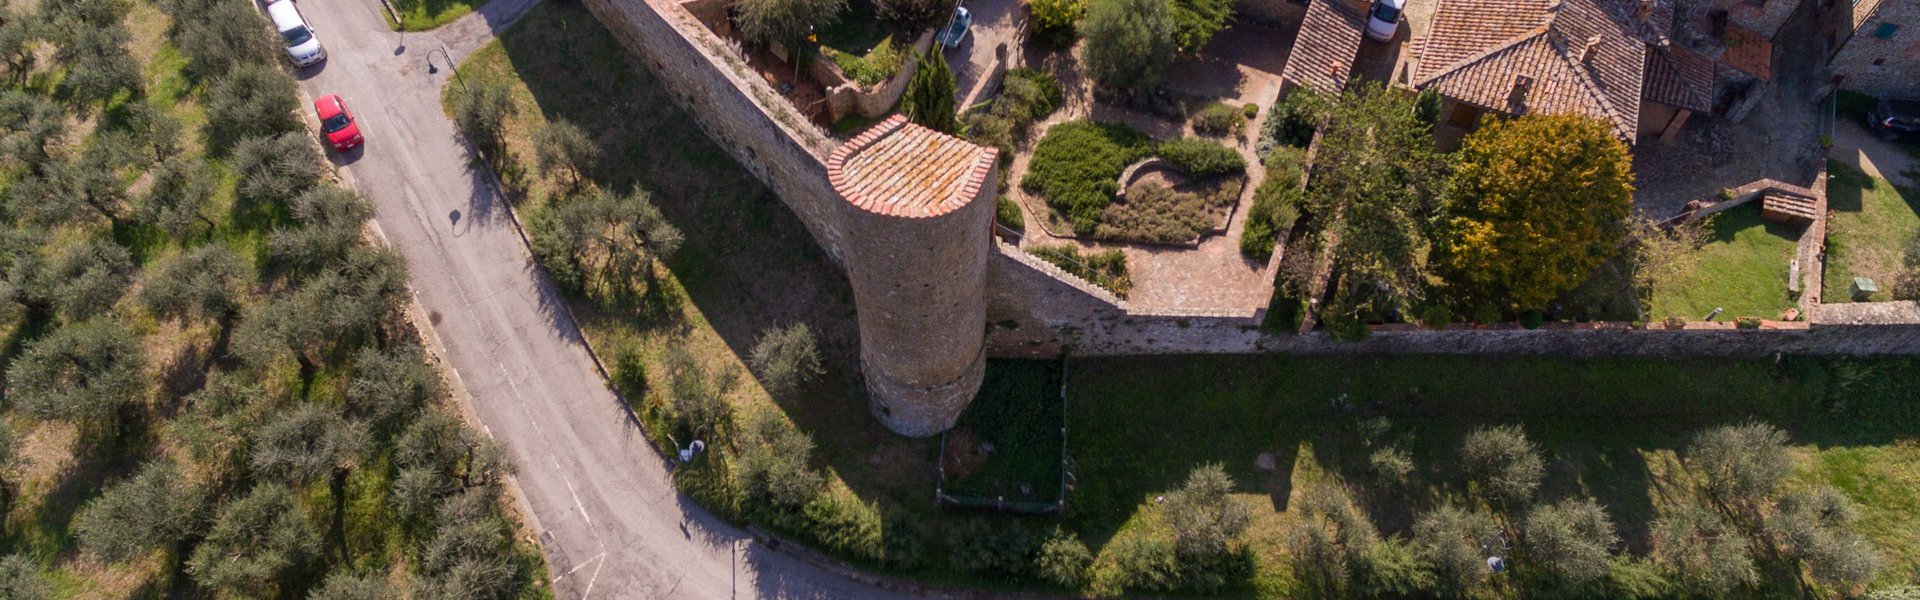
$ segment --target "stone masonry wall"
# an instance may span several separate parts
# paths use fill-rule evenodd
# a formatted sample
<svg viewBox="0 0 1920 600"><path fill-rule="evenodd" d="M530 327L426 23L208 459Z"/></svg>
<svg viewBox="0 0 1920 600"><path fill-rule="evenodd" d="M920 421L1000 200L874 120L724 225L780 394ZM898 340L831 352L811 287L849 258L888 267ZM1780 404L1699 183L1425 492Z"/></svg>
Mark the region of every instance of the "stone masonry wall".
<svg viewBox="0 0 1920 600"><path fill-rule="evenodd" d="M1862 20L1849 39L1845 33L1840 34L1844 44L1830 61L1834 74L1844 77L1839 87L1879 96L1920 96L1920 51L1920 0L1880 0L1877 7ZM1883 39L1875 35L1884 26L1896 28L1889 38ZM1853 5L1862 7L1867 4L1864 0ZM1835 20L1846 19L1844 15Z"/></svg>
<svg viewBox="0 0 1920 600"><path fill-rule="evenodd" d="M812 125L693 16L671 0L584 0L585 4L630 52L638 56L667 86L705 132L782 199L797 214L815 239L836 262L844 267L846 205L832 189L826 175L825 158L837 144Z"/></svg>

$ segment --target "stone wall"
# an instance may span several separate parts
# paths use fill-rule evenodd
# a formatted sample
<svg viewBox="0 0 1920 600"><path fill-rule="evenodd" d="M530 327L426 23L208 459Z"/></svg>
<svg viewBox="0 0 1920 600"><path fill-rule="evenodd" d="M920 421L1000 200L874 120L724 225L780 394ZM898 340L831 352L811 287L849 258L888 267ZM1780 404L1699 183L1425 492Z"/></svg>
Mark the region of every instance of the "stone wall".
<svg viewBox="0 0 1920 600"><path fill-rule="evenodd" d="M777 194L797 215L815 239L836 262L844 266L846 206L831 189L825 171L825 158L837 144L808 121L690 13L670 0L584 0L585 4L630 52L638 56L667 86L704 132Z"/></svg>
<svg viewBox="0 0 1920 600"><path fill-rule="evenodd" d="M1839 51L1831 58L1831 66L1841 88L1858 91L1878 96L1920 96L1920 39L1920 3L1913 0L1879 0L1876 6L1872 0L1861 0L1853 3L1837 2L1836 14L1829 17L1837 27L1853 24L1853 31L1838 33ZM1888 27L1893 28L1890 36L1882 39L1878 34Z"/></svg>
<svg viewBox="0 0 1920 600"><path fill-rule="evenodd" d="M902 62L894 77L875 85L863 88L856 82L847 80L833 61L823 55L818 55L811 61L810 74L826 88L829 118L836 121L851 114L856 114L868 118L877 118L887 115L900 100L918 68L918 58L926 54L934 45L934 32L930 30L921 35L913 46L903 53Z"/></svg>

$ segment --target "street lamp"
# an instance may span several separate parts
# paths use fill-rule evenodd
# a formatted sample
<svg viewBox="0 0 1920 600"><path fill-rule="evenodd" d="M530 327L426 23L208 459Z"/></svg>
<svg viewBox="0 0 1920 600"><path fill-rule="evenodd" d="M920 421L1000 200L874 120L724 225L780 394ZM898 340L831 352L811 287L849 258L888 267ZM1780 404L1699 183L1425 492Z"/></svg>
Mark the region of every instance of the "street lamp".
<svg viewBox="0 0 1920 600"><path fill-rule="evenodd" d="M459 74L449 53L443 47L430 50L427 56L428 68L429 74L435 74L438 70L432 61L432 57L436 52L440 54L448 65L449 70L453 71L454 77L458 83L462 86L463 92L467 89L462 78Z"/></svg>

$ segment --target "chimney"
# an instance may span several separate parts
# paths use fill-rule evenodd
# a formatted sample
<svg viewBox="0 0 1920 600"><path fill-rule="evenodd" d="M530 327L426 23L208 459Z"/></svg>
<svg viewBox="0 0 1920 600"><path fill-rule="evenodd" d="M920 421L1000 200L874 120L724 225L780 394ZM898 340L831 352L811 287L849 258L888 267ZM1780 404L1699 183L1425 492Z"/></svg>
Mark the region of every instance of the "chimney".
<svg viewBox="0 0 1920 600"><path fill-rule="evenodd" d="M1514 107L1515 114L1524 114L1526 102L1534 84L1534 79L1526 75L1516 75L1508 100L1509 106Z"/></svg>
<svg viewBox="0 0 1920 600"><path fill-rule="evenodd" d="M1580 62L1592 67L1592 60L1602 39L1598 34L1589 38L1581 52L1580 58Z"/></svg>

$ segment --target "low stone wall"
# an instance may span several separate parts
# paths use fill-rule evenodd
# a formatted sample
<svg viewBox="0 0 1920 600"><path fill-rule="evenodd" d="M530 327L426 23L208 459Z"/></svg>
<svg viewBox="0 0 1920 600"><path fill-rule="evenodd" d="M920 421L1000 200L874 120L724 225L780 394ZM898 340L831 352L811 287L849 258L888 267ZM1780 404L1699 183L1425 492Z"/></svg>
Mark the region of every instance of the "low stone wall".
<svg viewBox="0 0 1920 600"><path fill-rule="evenodd" d="M929 30L921 35L909 53L902 57L903 62L895 76L882 83L866 88L844 78L832 60L822 55L814 57L811 73L826 89L829 119L837 121L853 113L866 118L877 118L888 114L903 96L918 67L918 57L925 55L934 46L933 32Z"/></svg>

